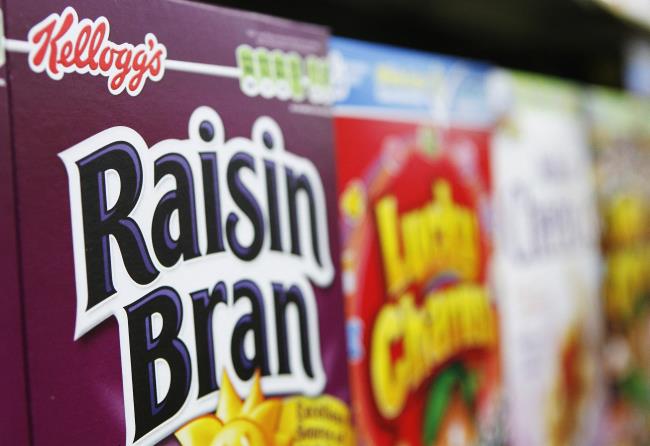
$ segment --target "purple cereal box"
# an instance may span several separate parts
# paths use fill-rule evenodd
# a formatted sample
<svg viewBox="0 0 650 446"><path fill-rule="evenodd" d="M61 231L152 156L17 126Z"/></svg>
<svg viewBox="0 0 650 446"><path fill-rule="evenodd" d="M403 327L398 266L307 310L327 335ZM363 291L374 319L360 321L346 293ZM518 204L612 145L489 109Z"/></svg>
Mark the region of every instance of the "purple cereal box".
<svg viewBox="0 0 650 446"><path fill-rule="evenodd" d="M331 121L326 103L328 98L327 31L321 28L255 14L178 1L71 1L4 0L7 86L11 107L11 147L15 162L15 198L19 237L20 269L32 440L35 445L150 445L335 445L352 443L340 278L334 260L339 258ZM2 147L2 182L12 173L3 161L11 154Z"/></svg>

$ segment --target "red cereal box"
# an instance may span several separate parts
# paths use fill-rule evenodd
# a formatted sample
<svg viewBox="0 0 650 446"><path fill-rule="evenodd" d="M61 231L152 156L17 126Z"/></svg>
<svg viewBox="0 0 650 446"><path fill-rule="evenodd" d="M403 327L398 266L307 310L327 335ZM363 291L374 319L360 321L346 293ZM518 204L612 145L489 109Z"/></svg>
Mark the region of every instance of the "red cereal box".
<svg viewBox="0 0 650 446"><path fill-rule="evenodd" d="M332 81L338 101L335 107L335 132L338 172L344 294L346 303L349 359L354 412L360 444L389 445L498 444L501 433L501 380L499 358L498 311L488 283L491 253L489 147L491 125L485 99L486 66L337 38L331 44Z"/></svg>

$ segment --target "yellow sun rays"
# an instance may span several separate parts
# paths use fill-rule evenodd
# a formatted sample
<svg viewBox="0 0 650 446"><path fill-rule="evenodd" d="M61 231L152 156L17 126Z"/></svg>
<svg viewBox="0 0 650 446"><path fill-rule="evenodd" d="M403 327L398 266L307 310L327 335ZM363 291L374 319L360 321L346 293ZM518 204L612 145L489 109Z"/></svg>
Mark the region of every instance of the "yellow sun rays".
<svg viewBox="0 0 650 446"><path fill-rule="evenodd" d="M278 398L266 399L262 392L259 372L255 373L251 390L246 400L242 401L236 392L227 374L224 371L221 385L220 396L215 414L209 414L198 418L185 425L176 432L176 437L182 446L286 446L290 444L291 437L289 433L278 431L278 425L282 410L282 402Z"/></svg>

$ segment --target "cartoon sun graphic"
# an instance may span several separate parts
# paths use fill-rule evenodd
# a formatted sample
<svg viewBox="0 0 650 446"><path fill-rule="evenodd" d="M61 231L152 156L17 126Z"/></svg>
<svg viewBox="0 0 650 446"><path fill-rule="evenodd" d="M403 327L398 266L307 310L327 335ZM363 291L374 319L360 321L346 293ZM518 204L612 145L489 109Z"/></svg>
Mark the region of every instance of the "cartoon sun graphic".
<svg viewBox="0 0 650 446"><path fill-rule="evenodd" d="M262 393L259 372L255 373L252 389L245 401L241 400L235 391L227 375L224 370L219 400L215 414L210 414L197 418L180 428L175 435L182 446L290 446L291 438L289 433L277 431L282 409L282 402L278 399L266 399Z"/></svg>

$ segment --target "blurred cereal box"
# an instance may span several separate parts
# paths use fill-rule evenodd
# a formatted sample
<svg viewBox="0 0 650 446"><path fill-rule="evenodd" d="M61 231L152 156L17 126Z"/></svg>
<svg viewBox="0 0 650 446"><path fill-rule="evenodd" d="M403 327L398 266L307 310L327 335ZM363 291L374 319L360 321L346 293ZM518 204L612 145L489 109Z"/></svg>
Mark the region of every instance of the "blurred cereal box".
<svg viewBox="0 0 650 446"><path fill-rule="evenodd" d="M602 328L599 295L600 263L597 215L591 171L591 159L580 108L580 94L576 86L558 80L497 70L490 79L490 100L500 119L493 138L492 155L493 180L495 195L495 283L501 304L504 369L508 407L508 430L510 444L528 446L597 445L597 434L602 415L603 392L599 354Z"/></svg>
<svg viewBox="0 0 650 446"><path fill-rule="evenodd" d="M492 124L487 106L486 85L488 68L481 64L334 37L331 42L332 83L335 95L335 135L337 156L344 295L347 315L348 346L354 414L360 445L392 445L501 444L501 381L499 351L499 314L488 281L491 260L489 144Z"/></svg>
<svg viewBox="0 0 650 446"><path fill-rule="evenodd" d="M603 279L603 304L606 320L606 333L604 351L604 369L608 386L608 398L606 432L610 444L647 444L650 440L650 308L650 235L648 228L650 221L650 181L647 174L650 170L650 129L647 122L650 117L650 106L647 102L622 93L600 88L591 88L586 97L586 108L593 151L595 173L602 230L601 243L605 257L605 273Z"/></svg>

